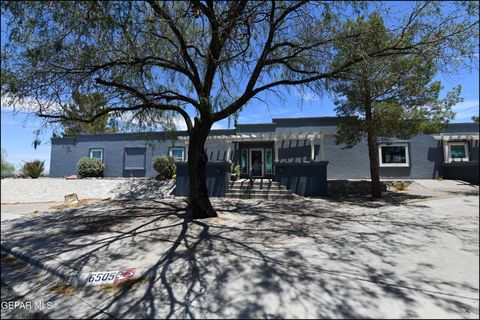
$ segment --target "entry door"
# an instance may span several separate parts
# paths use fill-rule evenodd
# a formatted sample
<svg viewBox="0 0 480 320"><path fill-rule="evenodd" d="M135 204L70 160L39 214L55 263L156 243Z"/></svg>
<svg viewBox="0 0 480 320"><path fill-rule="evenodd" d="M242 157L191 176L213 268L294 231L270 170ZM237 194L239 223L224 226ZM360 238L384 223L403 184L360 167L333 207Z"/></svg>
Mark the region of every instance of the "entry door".
<svg viewBox="0 0 480 320"><path fill-rule="evenodd" d="M263 169L264 168L263 161L264 157L263 156L263 149L250 149L250 160L251 176L254 177L263 177L264 174Z"/></svg>

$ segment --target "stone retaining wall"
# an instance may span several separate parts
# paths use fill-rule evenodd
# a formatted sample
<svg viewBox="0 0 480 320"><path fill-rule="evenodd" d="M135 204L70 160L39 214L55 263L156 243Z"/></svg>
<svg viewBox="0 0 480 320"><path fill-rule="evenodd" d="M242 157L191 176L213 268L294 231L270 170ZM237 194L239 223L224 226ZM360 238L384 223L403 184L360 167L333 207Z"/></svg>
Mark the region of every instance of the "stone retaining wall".
<svg viewBox="0 0 480 320"><path fill-rule="evenodd" d="M371 194L371 180L327 180L328 188L328 195L334 197L338 196L359 195L367 195ZM382 187L382 192L384 192L396 185L401 184L408 185L412 183L412 181L401 180L395 181L381 181Z"/></svg>

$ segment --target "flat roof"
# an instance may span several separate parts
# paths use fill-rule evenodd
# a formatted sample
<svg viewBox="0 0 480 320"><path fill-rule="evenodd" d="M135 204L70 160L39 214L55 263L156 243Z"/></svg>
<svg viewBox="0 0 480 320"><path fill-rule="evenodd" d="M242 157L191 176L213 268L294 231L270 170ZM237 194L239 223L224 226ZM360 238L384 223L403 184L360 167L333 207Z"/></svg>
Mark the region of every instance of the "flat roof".
<svg viewBox="0 0 480 320"><path fill-rule="evenodd" d="M237 129L240 133L243 129L263 129L264 133L270 129L274 130L278 127L282 127L323 126L336 126L340 122L342 118L334 116L326 116L322 117L309 117L287 118L272 118L272 123L257 123L237 124L237 128L213 129L210 131L210 135L229 135L236 134ZM125 132L112 132L88 134L81 134L74 136L65 136L54 138L51 140L64 139L74 139L79 136L83 137L108 136L112 137L115 136L117 137L123 135L126 137L132 138L136 136L152 136L169 137L169 135L184 136L188 136L186 129L173 132L165 131L147 131ZM447 128L444 132L449 133L459 129L463 132L474 132L478 132L479 123L470 122L468 123L465 122L461 123L449 123Z"/></svg>

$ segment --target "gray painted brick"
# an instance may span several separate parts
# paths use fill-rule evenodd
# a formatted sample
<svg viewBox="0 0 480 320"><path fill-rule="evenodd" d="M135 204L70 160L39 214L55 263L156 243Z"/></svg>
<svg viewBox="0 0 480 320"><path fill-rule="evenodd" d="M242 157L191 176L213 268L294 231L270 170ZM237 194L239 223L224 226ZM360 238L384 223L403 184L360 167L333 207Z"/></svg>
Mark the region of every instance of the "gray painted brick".
<svg viewBox="0 0 480 320"><path fill-rule="evenodd" d="M169 139L164 133L153 133L124 133L110 134L80 135L74 138L57 138L52 140L50 176L55 177L60 177L77 173L76 165L80 158L89 155L89 148L103 148L105 165L104 176L109 177L123 176L124 150L128 147L146 147L146 177L154 177L156 174L152 166L153 157L159 155L168 155L169 148L175 146L186 147L182 141ZM273 119L271 124L238 125L239 132L258 134L273 132L281 134L292 132L312 132L327 133L322 151L320 141L315 141L315 161L323 160L329 161L327 173L329 179L366 178L370 177L368 151L366 142L362 141L352 148L344 150L341 145L336 145L334 134L339 120L334 117L323 117L321 118ZM380 168L380 175L385 178L435 178L440 175L443 158L443 150L440 142L434 140L432 135L418 135L407 141L409 145L410 167L406 168ZM279 142L279 162L310 162L310 141L300 140L285 140ZM210 162L225 161L228 146L226 142L218 140L211 141L207 141L205 149ZM478 124L469 123L450 124L444 132L448 133L457 132L478 132ZM470 144L470 160L479 161L479 145L477 140ZM211 130L211 135L230 135L235 133L235 129ZM233 144L231 148L231 159L237 160L238 144ZM177 132L177 136L186 136L186 131ZM391 138L386 140L395 141L401 140Z"/></svg>

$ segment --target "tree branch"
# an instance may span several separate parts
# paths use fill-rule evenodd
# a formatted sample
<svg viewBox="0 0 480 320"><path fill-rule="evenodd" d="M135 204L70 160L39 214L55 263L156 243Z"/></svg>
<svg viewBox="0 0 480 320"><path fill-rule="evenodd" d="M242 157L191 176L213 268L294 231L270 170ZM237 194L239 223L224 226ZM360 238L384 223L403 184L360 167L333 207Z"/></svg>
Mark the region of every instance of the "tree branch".
<svg viewBox="0 0 480 320"><path fill-rule="evenodd" d="M152 8L155 14L156 14L165 20L175 35L180 45L181 50L181 54L188 64L193 74L192 82L197 91L200 96L202 91L202 86L197 67L188 52L188 47L183 36L178 28L176 27L175 22L171 16L154 0L146 0Z"/></svg>
<svg viewBox="0 0 480 320"><path fill-rule="evenodd" d="M126 91L134 95L139 98L145 102L144 106L147 108L150 108L162 110L170 110L178 112L184 117L189 133L192 127L192 123L191 119L186 111L180 107L175 105L171 105L161 104L152 103L144 93L142 93L136 89L131 87L127 85L112 81L107 81L100 78L95 79L97 83L102 85L115 87L124 91ZM115 111L122 111L120 110L112 110Z"/></svg>

